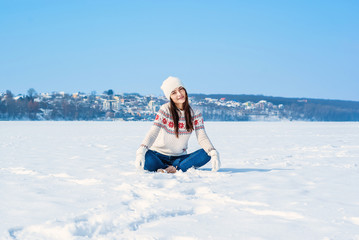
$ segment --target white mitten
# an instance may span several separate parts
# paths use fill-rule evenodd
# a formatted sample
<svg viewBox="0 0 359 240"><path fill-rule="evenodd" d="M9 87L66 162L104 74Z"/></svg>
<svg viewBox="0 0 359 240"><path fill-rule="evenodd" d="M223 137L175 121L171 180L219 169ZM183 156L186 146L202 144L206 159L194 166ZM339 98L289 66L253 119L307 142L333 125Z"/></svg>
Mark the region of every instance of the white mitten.
<svg viewBox="0 0 359 240"><path fill-rule="evenodd" d="M146 148L141 146L136 152L136 154L135 167L140 170L143 170L144 169L145 159L145 155L147 151L147 149Z"/></svg>
<svg viewBox="0 0 359 240"><path fill-rule="evenodd" d="M214 150L211 150L208 154L210 157L211 155L212 167L212 171L218 171L221 166L221 164L219 154L216 150L212 149Z"/></svg>

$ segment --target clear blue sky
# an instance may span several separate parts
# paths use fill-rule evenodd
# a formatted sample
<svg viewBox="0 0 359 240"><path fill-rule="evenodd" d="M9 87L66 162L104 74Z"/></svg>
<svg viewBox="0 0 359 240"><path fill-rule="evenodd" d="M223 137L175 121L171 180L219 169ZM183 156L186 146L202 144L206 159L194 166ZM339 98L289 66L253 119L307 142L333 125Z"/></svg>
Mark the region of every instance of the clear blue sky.
<svg viewBox="0 0 359 240"><path fill-rule="evenodd" d="M112 1L69 0L47 1L35 0L0 0L0 93L10 89L14 94L25 93L32 87L38 92L66 91L70 93L80 91L88 93L94 90L101 94L104 90L113 89L115 93L132 92L161 95L160 85L165 78L171 75L181 78L190 93L263 94L273 96L359 100L359 0L336 1L306 0L283 1L247 0L222 1L182 0L175 1L145 0Z"/></svg>

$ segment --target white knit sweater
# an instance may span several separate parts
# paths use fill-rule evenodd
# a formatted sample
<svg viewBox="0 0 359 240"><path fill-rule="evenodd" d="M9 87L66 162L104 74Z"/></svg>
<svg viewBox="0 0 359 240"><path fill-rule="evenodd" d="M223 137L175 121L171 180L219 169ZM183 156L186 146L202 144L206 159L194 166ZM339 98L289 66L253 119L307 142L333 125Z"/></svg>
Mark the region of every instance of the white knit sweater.
<svg viewBox="0 0 359 240"><path fill-rule="evenodd" d="M162 105L151 128L147 134L141 145L147 148L158 152L165 155L172 156L177 156L187 154L188 143L191 133L186 130L185 126L186 122L185 120L184 111L180 111L179 126L179 135L177 139L174 129L174 123L169 108L171 103L167 103ZM201 113L197 110L194 111L193 122L194 130L196 134L199 145L204 149L207 153L214 149L214 148L205 131L204 126L203 118Z"/></svg>

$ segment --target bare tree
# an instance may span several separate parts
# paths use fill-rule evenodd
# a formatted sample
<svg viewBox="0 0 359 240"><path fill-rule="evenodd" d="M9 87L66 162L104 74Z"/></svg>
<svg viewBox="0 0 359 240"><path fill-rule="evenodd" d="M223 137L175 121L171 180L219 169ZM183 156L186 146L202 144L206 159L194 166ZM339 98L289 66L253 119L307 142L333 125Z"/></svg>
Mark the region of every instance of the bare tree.
<svg viewBox="0 0 359 240"><path fill-rule="evenodd" d="M27 93L30 98L31 99L33 99L36 95L37 97L37 93L35 89L34 88L30 88L27 92Z"/></svg>

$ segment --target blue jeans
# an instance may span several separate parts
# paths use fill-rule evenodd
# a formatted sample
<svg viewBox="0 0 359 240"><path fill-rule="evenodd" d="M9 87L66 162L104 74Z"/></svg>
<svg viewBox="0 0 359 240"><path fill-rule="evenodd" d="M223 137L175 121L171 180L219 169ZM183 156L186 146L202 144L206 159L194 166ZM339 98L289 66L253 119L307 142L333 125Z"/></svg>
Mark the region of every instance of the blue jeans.
<svg viewBox="0 0 359 240"><path fill-rule="evenodd" d="M145 155L145 162L144 169L150 171L156 171L159 169L164 169L171 165L177 168L177 170L181 170L185 172L192 167L197 168L202 166L209 162L211 158L202 148L198 150L189 154L178 156L168 156L157 152L152 150L148 150Z"/></svg>

